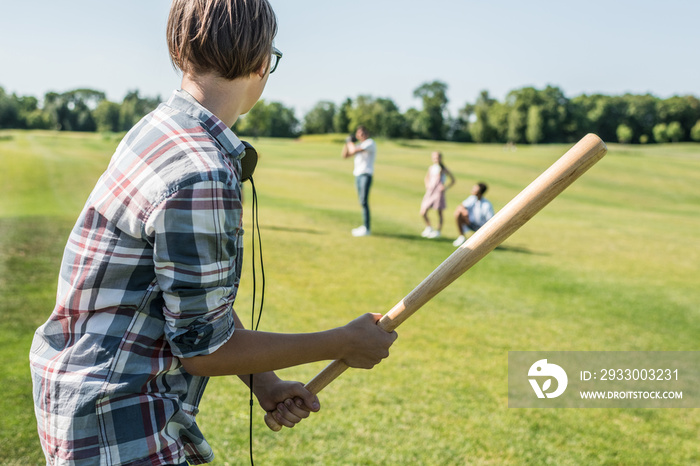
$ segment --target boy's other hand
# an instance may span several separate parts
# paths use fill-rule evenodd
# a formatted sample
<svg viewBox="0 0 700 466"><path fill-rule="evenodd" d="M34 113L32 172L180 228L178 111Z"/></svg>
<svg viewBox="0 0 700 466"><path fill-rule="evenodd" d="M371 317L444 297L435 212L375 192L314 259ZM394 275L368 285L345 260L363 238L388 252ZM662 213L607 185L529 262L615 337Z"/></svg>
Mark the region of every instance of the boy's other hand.
<svg viewBox="0 0 700 466"><path fill-rule="evenodd" d="M308 391L301 382L285 381L279 379L259 387L256 385L255 393L260 405L266 412L270 413L280 425L291 428L309 416L311 412L316 412L320 410L320 404L317 396Z"/></svg>

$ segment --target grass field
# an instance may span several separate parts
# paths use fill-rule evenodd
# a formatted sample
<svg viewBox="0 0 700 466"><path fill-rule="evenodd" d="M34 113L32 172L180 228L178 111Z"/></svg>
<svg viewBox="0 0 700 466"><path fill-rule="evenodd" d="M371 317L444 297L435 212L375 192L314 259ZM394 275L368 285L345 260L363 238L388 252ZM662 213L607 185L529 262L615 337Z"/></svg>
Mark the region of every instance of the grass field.
<svg viewBox="0 0 700 466"><path fill-rule="evenodd" d="M700 145L675 145L611 146L607 156L535 218L401 326L391 357L371 371L349 370L321 393L322 411L294 429L274 434L264 426L259 408L254 421L254 451L257 464L700 464L700 409L508 409L508 351L544 350L573 351L595 350L698 351L700 336ZM373 236L353 239L349 230L361 223L349 161L339 159L341 136L251 140L262 156L256 175L267 287L261 330L304 333L343 324L365 311L385 313L452 252L455 233L450 214L477 180L491 185L487 196L498 210L568 149L565 145L523 146L511 152L500 146L408 141L378 141L378 158L372 194ZM51 313L63 245L82 205L119 141L116 137L91 134L0 131L0 348L2 396L0 400L0 464L42 464L32 406L27 354L34 331ZM213 378L200 407L199 424L216 452L215 466L248 463L248 393L235 378ZM441 150L458 183L449 191L445 237L434 241L419 238L423 227L418 212L431 150ZM250 321L252 283L248 253L237 309L246 323ZM325 365L321 363L282 371L284 376L306 382ZM246 202L246 223L250 226L250 203Z"/></svg>

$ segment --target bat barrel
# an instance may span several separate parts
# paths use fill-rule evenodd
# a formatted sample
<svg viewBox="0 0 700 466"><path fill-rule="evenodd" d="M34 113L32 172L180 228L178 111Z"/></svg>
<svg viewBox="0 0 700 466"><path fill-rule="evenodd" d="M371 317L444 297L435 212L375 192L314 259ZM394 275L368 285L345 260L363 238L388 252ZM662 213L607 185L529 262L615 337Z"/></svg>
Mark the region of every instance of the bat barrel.
<svg viewBox="0 0 700 466"><path fill-rule="evenodd" d="M608 152L605 144L597 135L589 134L584 137L479 229L415 288L379 320L378 325L390 333L426 303L500 244L529 220L604 156ZM349 367L341 361L333 361L305 386L316 395ZM270 414L266 414L265 421L272 430L279 431L281 427Z"/></svg>

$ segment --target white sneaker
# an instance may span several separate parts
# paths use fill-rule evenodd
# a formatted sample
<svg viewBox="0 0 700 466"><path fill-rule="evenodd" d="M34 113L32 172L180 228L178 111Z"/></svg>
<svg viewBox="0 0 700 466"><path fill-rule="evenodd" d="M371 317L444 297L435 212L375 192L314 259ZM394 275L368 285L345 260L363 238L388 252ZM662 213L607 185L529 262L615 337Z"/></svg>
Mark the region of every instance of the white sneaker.
<svg viewBox="0 0 700 466"><path fill-rule="evenodd" d="M452 242L453 246L458 247L462 245L466 240L466 237L463 235L458 236L456 239L453 243Z"/></svg>
<svg viewBox="0 0 700 466"><path fill-rule="evenodd" d="M429 237L429 236L433 231L432 227L427 225L421 234L422 237Z"/></svg>
<svg viewBox="0 0 700 466"><path fill-rule="evenodd" d="M441 234L440 230L434 230L428 234L427 238L432 239L438 238L442 235Z"/></svg>
<svg viewBox="0 0 700 466"><path fill-rule="evenodd" d="M370 232L364 225L359 227L352 230L352 235L355 237L370 236Z"/></svg>

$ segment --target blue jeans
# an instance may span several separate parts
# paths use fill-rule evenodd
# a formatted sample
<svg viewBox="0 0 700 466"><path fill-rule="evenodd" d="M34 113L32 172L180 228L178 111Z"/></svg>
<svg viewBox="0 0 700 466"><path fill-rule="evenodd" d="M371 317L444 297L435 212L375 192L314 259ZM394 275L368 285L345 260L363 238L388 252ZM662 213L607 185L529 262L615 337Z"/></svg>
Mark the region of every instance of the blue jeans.
<svg viewBox="0 0 700 466"><path fill-rule="evenodd" d="M372 174L362 174L357 176L356 177L356 185L359 203L363 210L363 222L365 227L370 231L370 214L368 201L370 188L372 183Z"/></svg>

